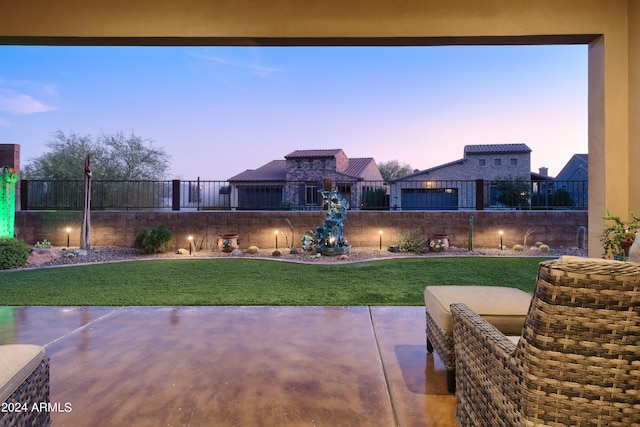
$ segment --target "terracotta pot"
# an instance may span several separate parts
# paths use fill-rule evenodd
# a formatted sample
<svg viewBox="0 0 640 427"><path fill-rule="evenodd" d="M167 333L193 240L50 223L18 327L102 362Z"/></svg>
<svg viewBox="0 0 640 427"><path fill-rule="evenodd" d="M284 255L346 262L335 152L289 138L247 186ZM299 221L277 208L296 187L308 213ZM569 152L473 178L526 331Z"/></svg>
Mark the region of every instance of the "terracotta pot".
<svg viewBox="0 0 640 427"><path fill-rule="evenodd" d="M239 234L218 234L218 247L221 252L231 252L235 249L239 249Z"/></svg>
<svg viewBox="0 0 640 427"><path fill-rule="evenodd" d="M449 239L448 235L444 234L431 234L428 239L429 247L429 251L444 251L448 249L450 245Z"/></svg>
<svg viewBox="0 0 640 427"><path fill-rule="evenodd" d="M620 245L623 251L625 256L628 256L629 252L629 250L634 241L634 238L624 238L626 239L622 239Z"/></svg>

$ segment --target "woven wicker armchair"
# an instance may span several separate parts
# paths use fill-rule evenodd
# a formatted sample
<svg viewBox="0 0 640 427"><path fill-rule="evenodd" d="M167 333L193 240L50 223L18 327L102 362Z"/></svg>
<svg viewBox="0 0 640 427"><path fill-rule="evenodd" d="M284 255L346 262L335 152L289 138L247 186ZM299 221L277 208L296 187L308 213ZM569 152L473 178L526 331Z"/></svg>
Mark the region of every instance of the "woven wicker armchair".
<svg viewBox="0 0 640 427"><path fill-rule="evenodd" d="M51 423L49 404L49 360L42 347L36 345L16 344L18 345L0 345L0 406L0 427L48 427Z"/></svg>
<svg viewBox="0 0 640 427"><path fill-rule="evenodd" d="M588 259L543 261L539 266L536 286L529 313L517 345L463 304L451 304L456 353L456 417L461 426L640 426L640 264Z"/></svg>

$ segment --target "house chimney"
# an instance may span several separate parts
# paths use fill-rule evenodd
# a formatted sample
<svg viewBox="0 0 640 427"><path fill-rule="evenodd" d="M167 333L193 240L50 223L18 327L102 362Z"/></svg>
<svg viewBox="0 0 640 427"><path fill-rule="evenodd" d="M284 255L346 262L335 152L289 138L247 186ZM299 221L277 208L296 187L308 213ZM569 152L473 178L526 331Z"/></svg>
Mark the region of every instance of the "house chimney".
<svg viewBox="0 0 640 427"><path fill-rule="evenodd" d="M546 167L540 167L539 170L539 174L544 176L548 176L548 168Z"/></svg>

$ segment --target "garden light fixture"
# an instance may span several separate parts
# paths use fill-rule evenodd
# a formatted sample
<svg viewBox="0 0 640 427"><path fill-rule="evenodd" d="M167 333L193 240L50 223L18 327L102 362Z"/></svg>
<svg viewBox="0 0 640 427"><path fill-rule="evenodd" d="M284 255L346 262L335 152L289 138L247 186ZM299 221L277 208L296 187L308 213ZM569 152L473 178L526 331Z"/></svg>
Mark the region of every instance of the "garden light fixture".
<svg viewBox="0 0 640 427"><path fill-rule="evenodd" d="M69 248L70 244L70 233L71 229L70 227L66 227L65 232L66 230L67 236L67 248Z"/></svg>

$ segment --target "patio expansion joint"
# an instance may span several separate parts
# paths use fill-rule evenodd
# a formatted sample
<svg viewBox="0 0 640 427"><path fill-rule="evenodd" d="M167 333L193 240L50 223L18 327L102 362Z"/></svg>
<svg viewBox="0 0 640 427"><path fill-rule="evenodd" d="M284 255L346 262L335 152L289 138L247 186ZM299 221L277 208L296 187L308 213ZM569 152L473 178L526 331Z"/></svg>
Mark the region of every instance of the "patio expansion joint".
<svg viewBox="0 0 640 427"><path fill-rule="evenodd" d="M370 319L375 342L377 351L384 377L387 394L393 413L395 424L397 427L401 426L399 413L398 409L397 404L393 396L391 389L391 385L389 377L385 363L376 328L372 313L371 306L367 306L368 310Z"/></svg>
<svg viewBox="0 0 640 427"><path fill-rule="evenodd" d="M66 338L86 329L90 327L100 321L110 317L126 307L117 307L111 311L97 318L92 320L85 324L73 330L68 332L57 338L43 345L44 348L46 349L50 346Z"/></svg>

